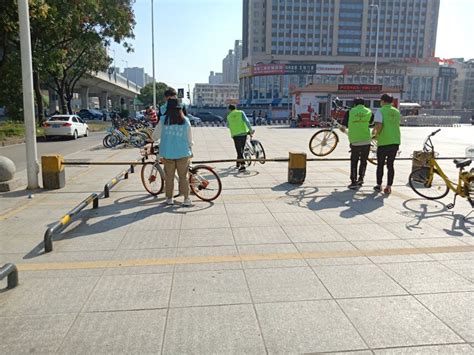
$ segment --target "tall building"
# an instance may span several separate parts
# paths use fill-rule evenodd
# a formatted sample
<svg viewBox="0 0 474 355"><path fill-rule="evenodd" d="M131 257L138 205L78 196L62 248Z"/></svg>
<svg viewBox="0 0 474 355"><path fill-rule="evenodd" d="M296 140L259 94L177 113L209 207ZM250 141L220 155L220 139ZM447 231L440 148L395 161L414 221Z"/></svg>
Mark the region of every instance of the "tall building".
<svg viewBox="0 0 474 355"><path fill-rule="evenodd" d="M377 22L379 20L377 84L403 88L403 99L418 99L428 105L449 104L449 89L453 80L452 73L439 71L439 61L434 58L439 7L440 0L243 0L243 24L242 61L240 73L240 94L241 104L277 104L287 103L291 88L305 86L309 84L340 84L345 83L364 84L373 83L375 54L377 43Z"/></svg>
<svg viewBox="0 0 474 355"><path fill-rule="evenodd" d="M145 73L144 68L136 67L130 67L128 68L124 68L122 75L127 78L132 82L136 83L138 86L142 87L146 85L145 80Z"/></svg>
<svg viewBox="0 0 474 355"><path fill-rule="evenodd" d="M465 61L462 58L455 61L451 66L456 69L458 75L454 82L453 89L453 100L454 108L459 109L474 109L474 59L472 59Z"/></svg>
<svg viewBox="0 0 474 355"><path fill-rule="evenodd" d="M208 83L211 84L222 84L223 82L223 73L216 73L213 71L211 71L209 76Z"/></svg>
<svg viewBox="0 0 474 355"><path fill-rule="evenodd" d="M234 48L229 50L227 56L223 60L222 64L223 74L223 83L239 83L239 70L241 66L242 58L242 41L236 40L234 43Z"/></svg>
<svg viewBox="0 0 474 355"><path fill-rule="evenodd" d="M228 104L237 102L239 94L239 88L238 84L201 84L197 83L199 84L195 84L193 91L193 101L194 105L201 107L226 107Z"/></svg>

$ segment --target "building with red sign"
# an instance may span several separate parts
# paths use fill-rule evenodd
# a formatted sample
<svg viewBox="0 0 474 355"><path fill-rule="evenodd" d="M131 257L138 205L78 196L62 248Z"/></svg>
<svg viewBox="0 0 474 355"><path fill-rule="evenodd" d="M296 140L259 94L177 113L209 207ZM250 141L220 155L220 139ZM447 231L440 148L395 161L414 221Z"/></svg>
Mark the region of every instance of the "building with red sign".
<svg viewBox="0 0 474 355"><path fill-rule="evenodd" d="M309 84L337 85L342 84L373 84L376 40L377 7L370 7L370 0L243 0L243 42L239 94L241 106L265 105L282 106L291 104L291 88L304 87ZM378 53L377 84L401 89L403 100L422 103L426 107L449 103L455 74L449 66L452 60L433 58L440 0L405 0L395 1L381 0L376 2L380 7Z"/></svg>

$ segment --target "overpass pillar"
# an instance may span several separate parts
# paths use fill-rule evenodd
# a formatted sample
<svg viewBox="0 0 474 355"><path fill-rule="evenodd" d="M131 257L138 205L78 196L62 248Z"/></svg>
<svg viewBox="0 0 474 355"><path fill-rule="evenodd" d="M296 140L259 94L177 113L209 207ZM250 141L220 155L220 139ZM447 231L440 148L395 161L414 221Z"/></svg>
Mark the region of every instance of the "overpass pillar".
<svg viewBox="0 0 474 355"><path fill-rule="evenodd" d="M81 109L86 109L88 108L88 104L89 88L84 86L82 88L81 86L80 93Z"/></svg>
<svg viewBox="0 0 474 355"><path fill-rule="evenodd" d="M108 93L105 91L104 91L99 94L99 105L101 110L104 109L108 110Z"/></svg>
<svg viewBox="0 0 474 355"><path fill-rule="evenodd" d="M58 107L58 98L56 93L52 90L48 90L49 102L49 113L52 114L57 111Z"/></svg>
<svg viewBox="0 0 474 355"><path fill-rule="evenodd" d="M112 105L112 109L115 110L119 110L121 109L120 102L120 96L113 96L111 97Z"/></svg>

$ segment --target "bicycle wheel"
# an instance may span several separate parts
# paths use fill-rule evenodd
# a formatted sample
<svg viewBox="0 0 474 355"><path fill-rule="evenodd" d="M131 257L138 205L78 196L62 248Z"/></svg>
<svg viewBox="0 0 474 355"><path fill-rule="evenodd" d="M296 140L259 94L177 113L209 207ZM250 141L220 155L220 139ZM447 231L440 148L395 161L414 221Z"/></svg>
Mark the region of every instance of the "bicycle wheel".
<svg viewBox="0 0 474 355"><path fill-rule="evenodd" d="M259 162L262 164L266 163L265 162L266 156L265 151L262 144L260 142L256 142L254 145L255 155L256 155L256 159L260 160Z"/></svg>
<svg viewBox="0 0 474 355"><path fill-rule="evenodd" d="M409 179L409 184L413 191L420 196L430 200L440 199L444 197L449 193L449 189L446 183L439 173L434 169L431 175L429 167L422 167L415 170L410 174Z"/></svg>
<svg viewBox="0 0 474 355"><path fill-rule="evenodd" d="M243 153L243 157L245 160L245 164L248 168L250 166L252 162L250 160L252 159L252 155L247 147L245 147Z"/></svg>
<svg viewBox="0 0 474 355"><path fill-rule="evenodd" d="M139 148L143 147L146 143L146 138L143 134L137 133L132 133L130 136L130 142L134 147Z"/></svg>
<svg viewBox="0 0 474 355"><path fill-rule="evenodd" d="M111 135L109 134L104 137L102 142L104 147L107 148L111 148L110 144L109 143L109 139Z"/></svg>
<svg viewBox="0 0 474 355"><path fill-rule="evenodd" d="M161 172L154 163L148 162L142 166L141 173L141 180L144 187L151 195L155 196L163 191L164 184L164 180Z"/></svg>
<svg viewBox="0 0 474 355"><path fill-rule="evenodd" d="M377 165L377 141L373 139L371 142L369 156L367 161L374 165Z"/></svg>
<svg viewBox="0 0 474 355"><path fill-rule="evenodd" d="M201 200L209 202L214 200L221 194L222 188L222 184L220 179L216 172L210 167L202 165L194 167L192 169L191 167L189 180L191 189L194 194Z"/></svg>
<svg viewBox="0 0 474 355"><path fill-rule="evenodd" d="M338 137L336 133L329 129L323 129L315 133L311 138L309 144L309 148L312 153L317 156L325 156L331 153L336 147L339 141Z"/></svg>

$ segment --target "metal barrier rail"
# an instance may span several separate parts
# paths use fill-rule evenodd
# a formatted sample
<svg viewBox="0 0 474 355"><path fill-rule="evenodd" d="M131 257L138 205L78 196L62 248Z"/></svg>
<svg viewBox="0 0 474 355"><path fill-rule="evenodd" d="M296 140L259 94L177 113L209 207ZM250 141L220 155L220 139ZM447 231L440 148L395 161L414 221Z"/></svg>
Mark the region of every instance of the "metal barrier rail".
<svg viewBox="0 0 474 355"><path fill-rule="evenodd" d="M17 286L18 284L18 271L17 267L13 264L11 263L7 263L7 264L0 268L0 280L3 280L6 276L7 278L7 289L11 289Z"/></svg>
<svg viewBox="0 0 474 355"><path fill-rule="evenodd" d="M270 159L226 159L198 161L193 160L192 163L195 164L203 164L222 163L249 162L287 162L290 160L287 158L274 158ZM142 165L148 162L145 161L140 162L134 161L99 162L76 162L78 161L71 162L65 161L62 165L132 165L130 166L138 165ZM306 161L350 161L350 158L307 158ZM467 157L436 157L436 160L446 160L463 159L467 159ZM396 161L409 161L413 160L413 157L404 157L400 158L396 158Z"/></svg>
<svg viewBox="0 0 474 355"><path fill-rule="evenodd" d="M94 193L90 195L78 205L61 218L60 221L55 224L47 229L44 236L44 246L45 252L51 252L53 249L53 242L52 238L54 234L60 231L71 222L73 217L76 215L86 207L92 202L93 204L93 209L97 209L99 206L99 198L108 198L110 195L110 191L124 176L124 179L128 179L129 173L134 173L134 164L137 164L137 162L132 162L129 168L123 171L115 177L105 184L104 189L100 194Z"/></svg>
<svg viewBox="0 0 474 355"><path fill-rule="evenodd" d="M71 222L73 217L76 215L92 202L94 209L98 208L99 204L98 205L99 195L95 193L93 193L90 195L78 205L61 218L57 223L47 229L44 236L44 246L45 252L51 252L53 249L53 243L52 238L54 234L60 231Z"/></svg>

